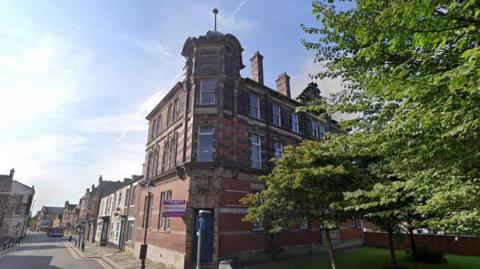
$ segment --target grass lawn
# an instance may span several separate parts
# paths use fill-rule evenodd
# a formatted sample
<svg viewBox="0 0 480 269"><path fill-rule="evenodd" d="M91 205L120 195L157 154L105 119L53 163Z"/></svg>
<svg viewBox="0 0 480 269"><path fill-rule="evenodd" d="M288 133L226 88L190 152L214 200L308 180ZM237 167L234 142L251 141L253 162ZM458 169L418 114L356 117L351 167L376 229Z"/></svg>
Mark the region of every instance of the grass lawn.
<svg viewBox="0 0 480 269"><path fill-rule="evenodd" d="M362 248L338 253L336 257L337 265L337 269L380 269L389 268L389 254L388 249L365 247ZM480 269L480 257L452 255L446 255L447 263L441 264L436 264L418 263L407 261L404 250L396 250L397 264L403 268L414 269ZM322 255L311 256L255 265L251 265L245 268L252 269L330 269L328 254L320 254Z"/></svg>

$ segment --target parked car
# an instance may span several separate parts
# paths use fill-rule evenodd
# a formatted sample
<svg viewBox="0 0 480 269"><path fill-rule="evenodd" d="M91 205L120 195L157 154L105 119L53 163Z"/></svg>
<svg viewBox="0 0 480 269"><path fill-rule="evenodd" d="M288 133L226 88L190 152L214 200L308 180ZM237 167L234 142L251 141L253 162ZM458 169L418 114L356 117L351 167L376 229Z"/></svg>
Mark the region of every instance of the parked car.
<svg viewBox="0 0 480 269"><path fill-rule="evenodd" d="M47 236L50 237L62 237L64 236L64 232L63 229L57 228L49 228L47 232Z"/></svg>

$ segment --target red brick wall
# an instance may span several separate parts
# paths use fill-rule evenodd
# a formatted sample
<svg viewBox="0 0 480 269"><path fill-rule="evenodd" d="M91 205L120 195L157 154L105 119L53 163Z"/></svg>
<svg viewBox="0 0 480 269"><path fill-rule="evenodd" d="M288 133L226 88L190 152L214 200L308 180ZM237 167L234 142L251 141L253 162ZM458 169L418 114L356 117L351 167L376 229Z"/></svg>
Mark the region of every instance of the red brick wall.
<svg viewBox="0 0 480 269"><path fill-rule="evenodd" d="M243 251L262 250L267 251L270 247L269 235L263 232L255 233L256 232L249 234L223 235L220 236L220 256L232 253L242 252ZM303 231L299 231L285 232L274 235L274 241L277 248L287 247L299 245L307 245L312 242L317 243L321 242L321 234L317 231L311 232L308 230Z"/></svg>
<svg viewBox="0 0 480 269"><path fill-rule="evenodd" d="M186 221L185 217L179 218L170 218L170 231L158 230L158 226L160 214L160 199L162 191L172 190L172 199L177 200L187 200L188 194L189 179L185 180L175 180L158 184L153 191L153 206L151 220L151 227L147 234L147 244L149 244L174 250L184 252L186 248ZM137 232L135 234L135 241L143 243L144 231L142 227L143 220L144 204L146 193L145 188L139 190L138 196L141 198L138 201L138 215L136 223Z"/></svg>
<svg viewBox="0 0 480 269"><path fill-rule="evenodd" d="M340 234L340 238L342 241L347 240L360 239L361 237L361 229L358 227L341 227L339 228Z"/></svg>
<svg viewBox="0 0 480 269"><path fill-rule="evenodd" d="M416 246L428 246L446 253L464 255L473 255L477 256L480 255L480 239L477 237L462 237L437 235L418 234L414 235ZM386 233L378 232L364 232L365 240L365 245L370 246L388 248L388 238ZM405 234L404 242L395 242L395 248L402 249L408 249L410 245L409 237Z"/></svg>

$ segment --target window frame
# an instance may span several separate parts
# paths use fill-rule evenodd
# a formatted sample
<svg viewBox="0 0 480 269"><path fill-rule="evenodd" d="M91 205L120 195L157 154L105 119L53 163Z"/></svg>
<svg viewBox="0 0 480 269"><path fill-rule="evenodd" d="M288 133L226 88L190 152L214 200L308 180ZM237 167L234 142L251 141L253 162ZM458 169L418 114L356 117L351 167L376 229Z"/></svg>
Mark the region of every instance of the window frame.
<svg viewBox="0 0 480 269"><path fill-rule="evenodd" d="M197 152L196 161L199 162L212 162L214 158L214 147L215 149L214 140L215 128L211 125L201 125L198 127L197 140ZM201 139L199 138L202 136L211 136L211 142L210 157L212 157L208 160L200 160L199 156L201 156L201 151L200 143ZM207 128L209 127L211 128L211 132L202 132L202 128Z"/></svg>
<svg viewBox="0 0 480 269"><path fill-rule="evenodd" d="M133 220L127 220L127 230L128 228L126 235L126 241L129 242L134 241L132 240L133 238L134 222Z"/></svg>
<svg viewBox="0 0 480 269"><path fill-rule="evenodd" d="M162 162L162 173L163 173L169 170L170 149L170 142L167 138L166 140L163 147Z"/></svg>
<svg viewBox="0 0 480 269"><path fill-rule="evenodd" d="M326 129L326 128L325 124L321 123L319 123L317 122L318 129L318 133L319 137L317 137L323 140L325 139Z"/></svg>
<svg viewBox="0 0 480 269"><path fill-rule="evenodd" d="M172 169L176 167L177 148L177 137L176 132L170 140L169 156L168 156L170 160L169 161L169 169Z"/></svg>
<svg viewBox="0 0 480 269"><path fill-rule="evenodd" d="M320 138L319 137L318 121L317 120L312 118L311 120L310 118L310 130L312 137L316 138Z"/></svg>
<svg viewBox="0 0 480 269"><path fill-rule="evenodd" d="M276 126L281 127L282 125L282 119L281 110L281 106L275 103L272 103L272 124ZM278 121L279 122L275 122L276 116Z"/></svg>
<svg viewBox="0 0 480 269"><path fill-rule="evenodd" d="M275 159L279 160L283 154L283 144L281 142L277 141L275 141L273 146L274 150L274 155ZM277 155L278 149L279 149L280 154L278 157ZM278 145L280 147L278 148L277 147Z"/></svg>
<svg viewBox="0 0 480 269"><path fill-rule="evenodd" d="M299 122L299 115L297 113L293 112L291 112L291 130L296 133L300 133Z"/></svg>
<svg viewBox="0 0 480 269"><path fill-rule="evenodd" d="M168 105L167 112L167 126L168 126L172 125L174 121L173 116L174 112L173 111L173 103L171 103Z"/></svg>
<svg viewBox="0 0 480 269"><path fill-rule="evenodd" d="M153 207L154 196L152 193L150 201L150 205L148 209L147 209L148 203L148 195L145 196L144 207L144 214L143 219L142 228L145 228L145 225L148 225L147 228L151 228L152 217ZM148 223L146 223L147 212L146 210L149 210L149 216Z"/></svg>
<svg viewBox="0 0 480 269"><path fill-rule="evenodd" d="M179 118L180 114L180 101L178 97L174 99L173 108L173 121L175 121Z"/></svg>
<svg viewBox="0 0 480 269"><path fill-rule="evenodd" d="M172 190L167 190L162 192L161 191L160 202L160 212L158 224L157 228L163 230L170 230L170 219L166 217L162 217L162 211L163 201L172 199Z"/></svg>
<svg viewBox="0 0 480 269"><path fill-rule="evenodd" d="M157 126L154 126L156 134L157 137L161 132L161 122L162 118L161 115L156 119L157 120L156 125Z"/></svg>
<svg viewBox="0 0 480 269"><path fill-rule="evenodd" d="M216 80L214 79L201 79L200 82L199 98L198 103L200 105L215 105L216 103ZM213 101L211 102L207 102L203 99L205 99L204 94L212 94L213 98L212 97ZM213 86L212 89L207 89L203 87L205 85L203 84L207 82L212 82Z"/></svg>
<svg viewBox="0 0 480 269"><path fill-rule="evenodd" d="M250 139L250 167L254 169L261 169L262 167L262 156L261 138L259 135L255 134L251 135L250 135L249 141ZM258 167L255 166L254 153L254 147L258 147ZM258 142L255 143L252 139L252 138L256 137L258 138Z"/></svg>
<svg viewBox="0 0 480 269"><path fill-rule="evenodd" d="M261 118L260 111L260 98L258 95L251 93L249 93L249 111L248 115L253 118L259 119ZM254 106L252 102L252 98L256 98L256 106ZM256 108L256 115L253 115L253 111L252 108Z"/></svg>

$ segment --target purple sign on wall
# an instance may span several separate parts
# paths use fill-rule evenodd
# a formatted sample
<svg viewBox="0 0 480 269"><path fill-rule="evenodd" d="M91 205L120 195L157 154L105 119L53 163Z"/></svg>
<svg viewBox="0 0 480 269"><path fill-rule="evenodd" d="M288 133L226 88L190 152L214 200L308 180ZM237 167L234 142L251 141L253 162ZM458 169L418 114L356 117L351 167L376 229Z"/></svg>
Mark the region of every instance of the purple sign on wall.
<svg viewBox="0 0 480 269"><path fill-rule="evenodd" d="M162 203L161 213L161 217L181 217L185 216L186 212L185 204L186 204L185 200L164 200Z"/></svg>

